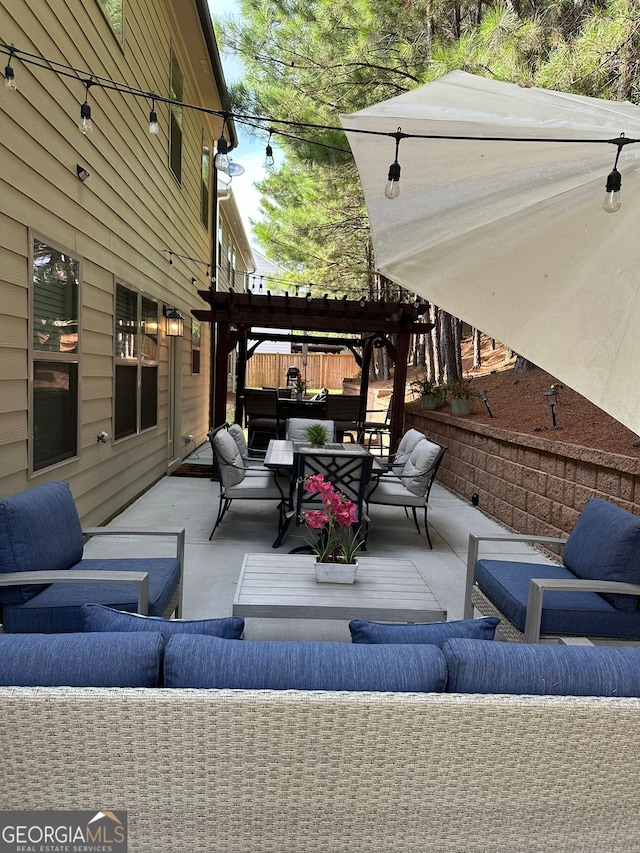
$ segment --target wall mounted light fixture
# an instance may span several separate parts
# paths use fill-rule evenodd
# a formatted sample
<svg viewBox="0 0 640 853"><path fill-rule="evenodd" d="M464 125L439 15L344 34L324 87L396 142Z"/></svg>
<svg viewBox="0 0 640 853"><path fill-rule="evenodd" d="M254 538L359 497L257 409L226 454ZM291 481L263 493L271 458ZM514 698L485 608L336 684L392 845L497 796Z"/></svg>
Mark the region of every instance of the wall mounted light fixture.
<svg viewBox="0 0 640 853"><path fill-rule="evenodd" d="M166 325L166 335L169 337L182 337L184 332L184 319L177 309L173 307L164 306L163 312L167 322Z"/></svg>
<svg viewBox="0 0 640 853"><path fill-rule="evenodd" d="M78 163L76 168L77 176L81 182L85 182L89 178L90 174L88 170L79 164Z"/></svg>

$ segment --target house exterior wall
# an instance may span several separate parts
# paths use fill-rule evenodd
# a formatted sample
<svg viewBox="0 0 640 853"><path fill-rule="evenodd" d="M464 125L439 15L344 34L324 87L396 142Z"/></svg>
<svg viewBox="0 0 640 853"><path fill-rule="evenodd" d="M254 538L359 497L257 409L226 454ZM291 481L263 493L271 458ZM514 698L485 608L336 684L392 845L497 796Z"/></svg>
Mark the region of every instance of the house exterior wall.
<svg viewBox="0 0 640 853"><path fill-rule="evenodd" d="M81 103L85 100L85 81L22 62L18 53L11 59L18 91L0 95L0 187L0 494L9 494L50 479L68 479L84 523L97 524L110 517L164 474L194 447L184 444L183 435L193 435L198 443L207 439L210 377L210 329L203 323L199 373L192 373L191 309L205 307L197 292L209 286L203 264L167 254L166 250L206 262L211 258L213 216L205 228L201 221L201 158L203 141L212 148L221 130L220 118L184 108L181 182L177 181L169 166L169 105L156 102L160 134L148 133L150 102L123 92L92 85L87 97L92 109L93 132L85 136L78 129ZM176 54L184 76L183 102L221 109L221 100L194 0L127 0L124 4L124 38L121 44L103 14L99 0L42 0L37 4L0 0L1 39L5 44L144 91L170 97L170 51ZM80 260L79 443L77 457L34 473L29 467L30 418L29 325L31 275L30 246L34 236ZM158 425L115 442L114 437L114 301L117 282L158 302L161 325L158 341ZM162 328L162 305L176 307L185 318L184 339L169 339ZM77 163L91 173L85 183L76 177ZM110 436L104 444L96 439L102 429ZM176 388L175 411L169 394ZM174 355L180 368L171 367Z"/></svg>

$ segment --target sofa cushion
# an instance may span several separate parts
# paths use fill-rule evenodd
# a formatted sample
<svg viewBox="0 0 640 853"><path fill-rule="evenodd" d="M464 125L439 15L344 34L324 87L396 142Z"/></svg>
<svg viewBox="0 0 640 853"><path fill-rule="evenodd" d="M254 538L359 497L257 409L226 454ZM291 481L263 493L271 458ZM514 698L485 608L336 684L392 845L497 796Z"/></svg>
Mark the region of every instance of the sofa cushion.
<svg viewBox="0 0 640 853"><path fill-rule="evenodd" d="M405 488L417 496L422 497L426 495L427 488L432 478L431 470L442 448L425 438L416 444L404 466L400 475Z"/></svg>
<svg viewBox="0 0 640 853"><path fill-rule="evenodd" d="M566 592L548 591L544 593L541 629L541 634L614 637L630 639L640 637L640 609L632 612L618 610L598 594L590 592ZM564 566L503 560L480 560L476 565L476 580L479 586L503 614L522 631L524 630L530 578L557 578L568 580L575 576Z"/></svg>
<svg viewBox="0 0 640 853"><path fill-rule="evenodd" d="M508 694L640 697L640 648L622 647L595 647L489 642L454 638L442 646L448 672L447 692Z"/></svg>
<svg viewBox="0 0 640 853"><path fill-rule="evenodd" d="M164 663L164 684L169 687L375 691L414 692L441 692L445 687L446 669L441 650L432 645L395 646L385 645L356 645L333 642L244 642L192 635L174 635L166 645Z"/></svg>
<svg viewBox="0 0 640 853"><path fill-rule="evenodd" d="M158 683L163 640L161 633L147 633L133 636L129 633L53 635L39 634L0 635L0 686L155 687Z"/></svg>
<svg viewBox="0 0 640 853"><path fill-rule="evenodd" d="M176 633L199 634L228 639L240 639L244 629L244 619L237 617L230 617L198 620L168 619L141 615L94 604L86 604L82 608L86 632L160 632L166 640Z"/></svg>
<svg viewBox="0 0 640 853"><path fill-rule="evenodd" d="M355 620L350 621L349 626L353 643L372 644L433 644L441 648L445 641L452 638L463 638L493 640L496 628L500 620L496 617L483 617L477 619L421 624L393 624Z"/></svg>
<svg viewBox="0 0 640 853"><path fill-rule="evenodd" d="M563 552L563 561L573 574L580 578L635 583L640 583L640 518L600 498L593 498L588 501L565 545ZM603 594L604 598L618 609L630 611L637 609L638 597L633 595L615 594Z"/></svg>
<svg viewBox="0 0 640 853"><path fill-rule="evenodd" d="M132 612L137 608L137 586L123 583L103 584L81 582L76 584L51 584L36 596L20 606L5 605L3 612L4 631L14 633L59 633L84 631L83 605L90 602ZM83 559L69 570L126 571L149 571L149 615L162 616L169 606L180 575L180 561L175 557L160 558L151 557L145 558Z"/></svg>
<svg viewBox="0 0 640 853"><path fill-rule="evenodd" d="M63 481L51 481L11 496L0 499L0 573L68 569L83 557L83 537L79 518L69 485ZM17 604L27 601L45 588L41 585L0 588L0 603Z"/></svg>

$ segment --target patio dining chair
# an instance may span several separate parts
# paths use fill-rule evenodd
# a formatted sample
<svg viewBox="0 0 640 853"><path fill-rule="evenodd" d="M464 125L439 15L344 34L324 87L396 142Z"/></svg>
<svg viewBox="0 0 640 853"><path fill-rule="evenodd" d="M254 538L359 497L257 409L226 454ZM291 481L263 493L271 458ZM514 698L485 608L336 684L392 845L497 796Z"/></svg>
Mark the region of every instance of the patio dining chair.
<svg viewBox="0 0 640 853"><path fill-rule="evenodd" d="M217 429L211 440L215 461L220 477L220 490L218 514L209 539L211 540L218 526L223 519L233 500L277 501L279 513L279 531L282 527L285 497L285 493L275 473L266 469L246 467L237 444L228 429Z"/></svg>
<svg viewBox="0 0 640 853"><path fill-rule="evenodd" d="M374 505L399 506L404 507L406 514L411 509L415 525L419 534L420 530L417 515L417 509L423 509L425 532L429 547L433 548L429 532L427 515L430 492L438 470L447 449L445 445L423 437L412 449L401 470L396 473L385 473L379 476L366 498L368 510Z"/></svg>
<svg viewBox="0 0 640 853"><path fill-rule="evenodd" d="M328 394L326 398L326 417L335 422L337 440L342 441L346 438L353 442L360 434L362 422L361 409L361 399L359 395Z"/></svg>
<svg viewBox="0 0 640 853"><path fill-rule="evenodd" d="M380 410L374 409L365 411L365 420L361 427L359 439L360 443L366 446L368 450L372 450L372 446L378 449L381 455L385 453L385 441L388 448L390 447L391 433L391 418L393 407L393 394L390 394L389 401L386 410ZM373 414L377 412L384 412L384 419L380 420L367 420L366 415Z"/></svg>
<svg viewBox="0 0 640 853"><path fill-rule="evenodd" d="M342 494L356 505L357 526L361 528L365 520L364 503L367 485L371 478L373 458L370 454L362 451L340 451L325 449L298 450L294 455L294 461L288 509L283 527L273 546L275 549L281 544L292 521L298 526L303 522L303 515L306 511L323 508L320 494L307 492L304 486L307 477L321 474Z"/></svg>
<svg viewBox="0 0 640 853"><path fill-rule="evenodd" d="M286 430L285 435L288 440L296 442L302 442L307 441L306 431L308 427L318 423L324 426L327 432L327 442L331 443L335 442L335 425L333 421L329 420L309 418L291 418L286 421Z"/></svg>

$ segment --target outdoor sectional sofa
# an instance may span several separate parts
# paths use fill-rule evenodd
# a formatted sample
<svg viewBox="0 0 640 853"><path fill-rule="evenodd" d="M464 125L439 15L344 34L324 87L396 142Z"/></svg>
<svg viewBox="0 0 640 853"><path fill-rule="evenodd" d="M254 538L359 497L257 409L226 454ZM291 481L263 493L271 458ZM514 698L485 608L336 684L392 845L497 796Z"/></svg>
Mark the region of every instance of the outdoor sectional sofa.
<svg viewBox="0 0 640 853"><path fill-rule="evenodd" d="M448 851L457 852L640 851L640 649L512 644L456 636L427 643L388 643L360 623L352 627L357 644L248 642L165 630L158 620L158 631L110 632L85 634L0 636L0 684L75 684L76 686L0 686L0 730L3 747L0 810L126 810L129 853L265 853ZM237 619L222 636L239 636ZM530 695L567 692L596 695Z"/></svg>

